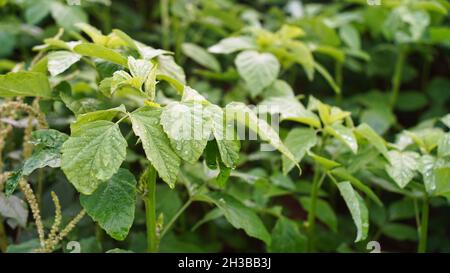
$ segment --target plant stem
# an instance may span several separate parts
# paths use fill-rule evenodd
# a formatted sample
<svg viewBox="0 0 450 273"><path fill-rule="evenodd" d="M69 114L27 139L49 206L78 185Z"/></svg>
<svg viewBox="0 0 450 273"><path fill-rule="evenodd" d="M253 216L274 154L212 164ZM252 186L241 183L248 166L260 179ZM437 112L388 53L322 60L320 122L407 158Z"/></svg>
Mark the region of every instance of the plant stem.
<svg viewBox="0 0 450 273"><path fill-rule="evenodd" d="M317 171L314 177L311 194L311 197L310 195L311 201L308 216L308 251L311 252L315 251L314 240L315 242L315 228L316 208L318 195L320 188L321 185L326 175L325 171L320 178L320 174Z"/></svg>
<svg viewBox="0 0 450 273"><path fill-rule="evenodd" d="M343 63L339 62L341 61L336 61L335 68L335 73L336 83L338 86L340 90L340 92L338 93L336 93L336 101L339 106L342 102L343 82Z"/></svg>
<svg viewBox="0 0 450 273"><path fill-rule="evenodd" d="M100 250L104 249L103 248L103 243L102 245L103 238L103 234L104 234L102 229L98 223L97 222L96 227L95 233L96 239L97 240L99 247L100 245Z"/></svg>
<svg viewBox="0 0 450 273"><path fill-rule="evenodd" d="M0 215L0 250L2 253L6 253L7 246L7 238L6 233L3 222L3 219Z"/></svg>
<svg viewBox="0 0 450 273"><path fill-rule="evenodd" d="M194 200L190 199L183 205L183 207L178 210L178 211L174 216L163 230L160 236L160 238L164 238L163 237L171 228L176 221L182 214L190 205L193 201Z"/></svg>
<svg viewBox="0 0 450 273"><path fill-rule="evenodd" d="M397 59L393 77L392 80L391 101L391 108L393 109L395 106L397 102L399 94L403 71L405 62L407 55L407 50L405 47L401 47Z"/></svg>
<svg viewBox="0 0 450 273"><path fill-rule="evenodd" d="M44 184L44 171L43 169L39 169L38 172L37 188L36 191L36 198L39 205L42 205L42 199Z"/></svg>
<svg viewBox="0 0 450 273"><path fill-rule="evenodd" d="M170 35L170 27L169 6L169 0L161 0L160 3L161 15L162 35L162 43L163 49L168 50L170 49L170 39L169 41Z"/></svg>
<svg viewBox="0 0 450 273"><path fill-rule="evenodd" d="M428 227L429 219L429 202L428 197L425 197L423 201L422 213L421 217L420 232L419 242L418 249L418 253L425 253L427 248Z"/></svg>
<svg viewBox="0 0 450 273"><path fill-rule="evenodd" d="M156 232L156 175L156 171L152 165L150 165L147 170L146 193L144 199L146 214L147 239L147 251L150 253L156 253L158 250L158 240Z"/></svg>

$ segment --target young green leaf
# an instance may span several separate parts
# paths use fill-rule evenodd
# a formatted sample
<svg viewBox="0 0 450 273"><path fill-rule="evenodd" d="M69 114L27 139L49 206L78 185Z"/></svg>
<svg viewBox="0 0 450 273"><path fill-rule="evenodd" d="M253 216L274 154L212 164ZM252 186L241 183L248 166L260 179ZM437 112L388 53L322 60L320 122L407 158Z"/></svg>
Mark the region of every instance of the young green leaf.
<svg viewBox="0 0 450 273"><path fill-rule="evenodd" d="M81 59L81 55L67 51L55 51L48 54L48 70L52 76L56 76L64 72Z"/></svg>
<svg viewBox="0 0 450 273"><path fill-rule="evenodd" d="M413 178L419 166L418 162L419 156L417 153L408 151L404 152L394 151L389 151L388 154L389 164L387 164L385 168L390 177L395 181L400 188L404 188Z"/></svg>
<svg viewBox="0 0 450 273"><path fill-rule="evenodd" d="M62 162L61 167L69 180L79 192L88 195L92 194L101 183L111 178L117 172L125 158L127 143L121 133L118 125L109 121L100 120L84 124L77 131L72 133L71 137L62 145Z"/></svg>
<svg viewBox="0 0 450 273"><path fill-rule="evenodd" d="M317 138L316 133L313 129L305 128L296 128L291 130L284 141L285 145L291 152L298 163L302 160L306 153L308 151L317 144ZM286 174L296 165L285 156L282 156L282 163L283 173Z"/></svg>
<svg viewBox="0 0 450 273"><path fill-rule="evenodd" d="M444 157L450 156L450 133L445 133L441 138L438 145L438 156L443 158Z"/></svg>
<svg viewBox="0 0 450 273"><path fill-rule="evenodd" d="M360 124L356 129L355 132L363 137L372 145L387 159L388 159L388 151L386 145L386 143L383 138L380 137L370 126L365 123L362 123L364 124Z"/></svg>
<svg viewBox="0 0 450 273"><path fill-rule="evenodd" d="M225 113L227 121L235 120L239 123L247 127L254 132L256 132L260 138L264 141L266 141L278 150L296 165L299 167L295 158L286 146L284 145L276 131L264 120L258 118L256 114L249 108L245 104L241 103L234 102L227 105L226 108Z"/></svg>
<svg viewBox="0 0 450 273"><path fill-rule="evenodd" d="M306 124L317 128L321 127L320 119L312 111L306 110L304 106L295 98L291 97L279 97L271 96L263 101L258 105L258 109L259 113L266 113L275 114L279 113L282 121L287 120L293 121Z"/></svg>
<svg viewBox="0 0 450 273"><path fill-rule="evenodd" d="M161 125L160 124L161 109L149 107L143 107L130 114L134 132L140 139L142 143L146 156L157 171L160 177L172 188L174 187L178 174L180 166L180 159L170 146L170 142Z"/></svg>
<svg viewBox="0 0 450 273"><path fill-rule="evenodd" d="M325 127L325 131L341 141L347 146L349 147L351 151L355 154L357 153L358 147L357 141L352 129L346 127L341 124L333 124L335 125Z"/></svg>
<svg viewBox="0 0 450 273"><path fill-rule="evenodd" d="M269 53L259 53L255 51L245 51L240 53L235 60L235 63L238 71L241 76L245 81L252 95L255 96L259 94L264 88L268 86L275 81L278 76L280 69L280 65L276 57Z"/></svg>
<svg viewBox="0 0 450 273"><path fill-rule="evenodd" d="M366 239L368 234L369 226L369 217L368 210L363 200L357 192L353 188L350 182L346 181L345 182L341 182L337 184L339 190L351 214L357 229L357 234L355 242L358 242Z"/></svg>
<svg viewBox="0 0 450 273"><path fill-rule="evenodd" d="M102 120L110 121L115 117L116 117L118 113L127 113L124 105L120 105L120 106L113 108L105 110L101 110L90 112L83 114L77 116L77 120L70 126L71 128L72 133L73 133L79 130L82 125L95 121Z"/></svg>
<svg viewBox="0 0 450 273"><path fill-rule="evenodd" d="M51 89L50 84L46 75L42 73L34 72L28 72L22 71L20 72L12 72L5 75L0 75L0 97L30 96L48 98L52 98L52 93Z"/></svg>
<svg viewBox="0 0 450 273"><path fill-rule="evenodd" d="M177 154L184 160L190 162L195 162L202 154L206 146L212 130L212 123L210 118L206 114L205 108L202 103L190 102L185 102L181 103L177 102L173 102L164 108L161 117L161 124L170 139L170 143Z"/></svg>
<svg viewBox="0 0 450 273"><path fill-rule="evenodd" d="M120 241L125 239L132 225L134 220L136 197L136 180L132 173L125 169L119 169L117 173L112 176L107 182L101 184L93 194L89 195L81 195L80 200L81 204L88 214L95 221L113 238Z"/></svg>
<svg viewBox="0 0 450 273"><path fill-rule="evenodd" d="M216 141L222 161L227 167L232 168L236 165L239 159L240 144L240 140L238 139L233 127L226 123L226 119L223 109L213 104L207 106L206 110L212 121L212 132Z"/></svg>
<svg viewBox="0 0 450 273"><path fill-rule="evenodd" d="M184 70L177 64L172 56L163 55L159 55L158 57L157 55L158 65L158 74L166 75L167 76L174 79L180 83L184 85L186 84L186 76Z"/></svg>
<svg viewBox="0 0 450 273"><path fill-rule="evenodd" d="M334 175L342 180L348 181L355 187L359 190L363 192L373 201L379 206L382 208L383 204L376 194L372 191L372 189L367 186L361 181L354 176L348 171L345 168L341 167L340 168L336 168L330 171L331 174Z"/></svg>
<svg viewBox="0 0 450 273"><path fill-rule="evenodd" d="M107 61L127 67L128 63L127 59L119 53L111 49L104 46L98 44L88 43L82 43L74 47L74 52L75 52L81 55L95 58L99 58Z"/></svg>

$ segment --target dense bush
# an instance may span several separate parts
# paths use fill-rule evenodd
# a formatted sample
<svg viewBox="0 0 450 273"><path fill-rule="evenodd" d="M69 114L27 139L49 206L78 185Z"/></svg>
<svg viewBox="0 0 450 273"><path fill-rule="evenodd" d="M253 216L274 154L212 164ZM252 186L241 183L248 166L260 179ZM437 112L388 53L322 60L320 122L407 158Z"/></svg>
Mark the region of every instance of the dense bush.
<svg viewBox="0 0 450 273"><path fill-rule="evenodd" d="M240 1L227 0L135 1L86 0L75 6L77 1L43 0L0 0L0 106L0 251L5 252L70 252L75 245L82 252L366 252L377 241L383 251L408 252L449 252L450 155L449 2L444 0L390 0L374 1L350 0L333 2L268 0Z"/></svg>

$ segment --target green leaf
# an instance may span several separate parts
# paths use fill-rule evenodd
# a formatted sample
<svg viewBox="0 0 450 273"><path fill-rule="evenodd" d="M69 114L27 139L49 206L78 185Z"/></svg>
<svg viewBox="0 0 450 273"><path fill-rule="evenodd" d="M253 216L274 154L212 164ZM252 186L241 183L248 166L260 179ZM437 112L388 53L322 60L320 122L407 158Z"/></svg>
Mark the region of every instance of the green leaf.
<svg viewBox="0 0 450 273"><path fill-rule="evenodd" d="M63 144L68 138L66 134L53 129L43 129L32 132L32 136L30 142L38 148L53 148L60 149Z"/></svg>
<svg viewBox="0 0 450 273"><path fill-rule="evenodd" d="M313 161L315 161L323 167L328 170L330 170L338 167L342 165L341 164L333 160L331 160L316 154L310 151L306 153L315 160Z"/></svg>
<svg viewBox="0 0 450 273"><path fill-rule="evenodd" d="M427 106L428 102L428 98L427 97L424 93L417 91L402 91L399 95L396 106L396 110L397 109L401 111L410 112L418 111L422 109Z"/></svg>
<svg viewBox="0 0 450 273"><path fill-rule="evenodd" d="M307 151L308 151L317 144L318 139L316 133L313 129L307 128L296 128L291 130L284 141L285 145L291 152L296 160L296 162L300 163L302 159L305 155ZM283 173L286 174L296 165L285 156L282 156L282 163Z"/></svg>
<svg viewBox="0 0 450 273"><path fill-rule="evenodd" d="M365 123L362 123L364 124L360 124L356 129L355 132L363 137L383 155L387 160L388 158L388 151L386 145L386 143L383 138L378 135L370 126Z"/></svg>
<svg viewBox="0 0 450 273"><path fill-rule="evenodd" d="M350 24L343 25L340 29L339 33L341 38L345 43L347 46L353 49L360 49L361 47L361 41L359 33L357 29Z"/></svg>
<svg viewBox="0 0 450 273"><path fill-rule="evenodd" d="M448 47L450 47L450 28L445 26L437 26L435 27L430 27L429 30L429 37L432 43L436 43L436 44L440 43L447 46Z"/></svg>
<svg viewBox="0 0 450 273"><path fill-rule="evenodd" d="M435 195L448 196L450 196L450 166L446 166L440 167L435 169L434 172L436 184L436 188Z"/></svg>
<svg viewBox="0 0 450 273"><path fill-rule="evenodd" d="M271 238L271 243L269 247L268 246L268 251L274 253L300 253L306 251L307 241L305 235L301 234L296 223L295 222L284 217L280 217L272 231Z"/></svg>
<svg viewBox="0 0 450 273"><path fill-rule="evenodd" d="M405 198L398 201L392 203L389 207L389 220L394 221L401 220L405 220L414 218L415 214L415 209L414 200L412 200L408 198Z"/></svg>
<svg viewBox="0 0 450 273"><path fill-rule="evenodd" d="M48 70L52 76L56 76L62 73L68 69L74 64L80 60L81 59L81 55L67 51L55 51L48 54Z"/></svg>
<svg viewBox="0 0 450 273"><path fill-rule="evenodd" d="M157 171L160 177L172 188L174 187L178 174L180 166L180 159L172 149L169 140L160 124L161 109L148 107L143 107L130 114L134 132L140 139L142 143L146 156Z"/></svg>
<svg viewBox="0 0 450 273"><path fill-rule="evenodd" d="M19 244L15 244L9 245L7 249L7 253L32 253L37 249L41 247L39 240L40 239L34 239Z"/></svg>
<svg viewBox="0 0 450 273"><path fill-rule="evenodd" d="M88 17L81 7L65 5L55 1L51 5L51 13L57 24L67 30L77 31L76 25L78 23L85 23L88 21Z"/></svg>
<svg viewBox="0 0 450 273"><path fill-rule="evenodd" d="M161 124L169 138L172 146L176 153L184 160L192 163L197 161L202 154L206 146L212 130L212 123L210 118L208 117L203 104L194 102L185 102L181 103L177 102L173 102L164 108L161 117Z"/></svg>
<svg viewBox="0 0 450 273"><path fill-rule="evenodd" d="M376 194L367 186L361 181L355 177L343 167L339 167L341 168L336 168L330 171L332 175L334 175L338 177L342 180L344 180L348 181L355 187L366 194L367 196L379 206L382 208L383 204Z"/></svg>
<svg viewBox="0 0 450 273"><path fill-rule="evenodd" d="M441 120L449 129L450 127L450 113L441 118Z"/></svg>
<svg viewBox="0 0 450 273"><path fill-rule="evenodd" d="M224 189L226 188L226 185L231 174L231 168L227 167L222 164L219 165L220 169L219 173L217 176L214 182L219 188Z"/></svg>
<svg viewBox="0 0 450 273"><path fill-rule="evenodd" d="M7 193L8 195L12 194L16 187L22 176L28 176L37 169L43 168L47 166L54 168L60 167L61 163L61 147L68 137L67 135L58 131L50 129L45 129L43 130L34 131L30 141L35 147L31 156L27 159L26 159L22 168L14 173L7 181Z"/></svg>
<svg viewBox="0 0 450 273"><path fill-rule="evenodd" d="M158 63L158 74L166 75L167 76L174 79L180 83L184 85L186 84L186 76L184 70L177 64L172 56L160 55L157 57Z"/></svg>
<svg viewBox="0 0 450 273"><path fill-rule="evenodd" d="M22 71L20 72L12 72L5 75L0 75L0 97L30 96L33 96L47 98L51 98L52 94L50 84L46 75L42 73L34 72L26 72Z"/></svg>
<svg viewBox="0 0 450 273"><path fill-rule="evenodd" d="M254 49L257 47L256 46L255 42L251 39L252 38L239 36L240 37L231 37L223 39L216 44L208 48L208 51L212 53L219 54L229 54L238 51L250 49Z"/></svg>
<svg viewBox="0 0 450 273"><path fill-rule="evenodd" d="M118 125L109 121L100 120L89 123L83 125L75 132L71 136L64 144L62 148L62 162L61 167L69 180L79 192L88 195L92 194L102 182L108 180L117 172L125 158L126 154L127 143L121 133Z"/></svg>
<svg viewBox="0 0 450 273"><path fill-rule="evenodd" d="M136 59L131 56L129 57L128 58L128 66L132 77L140 78L143 83L147 78L153 66L152 62L151 61L140 59Z"/></svg>
<svg viewBox="0 0 450 273"><path fill-rule="evenodd" d="M347 146L348 146L353 153L356 154L358 149L358 144L355 136L352 129L346 127L341 124L333 124L335 125L325 127L325 131L341 141L342 142Z"/></svg>
<svg viewBox="0 0 450 273"><path fill-rule="evenodd" d="M23 168L23 175L27 176L37 169L43 168L47 166L53 168L57 168L61 166L61 153L59 149L53 148L45 148L47 149L42 149L35 152L25 161Z"/></svg>
<svg viewBox="0 0 450 273"><path fill-rule="evenodd" d="M314 62L314 68L319 72L332 88L333 90L336 94L340 94L341 93L341 89L340 88L334 79L330 74L323 66L316 62Z"/></svg>
<svg viewBox="0 0 450 273"><path fill-rule="evenodd" d="M77 116L77 120L70 126L71 128L72 133L79 131L80 127L81 127L85 124L95 121L102 120L110 121L115 117L116 117L118 113L127 113L126 109L124 105L120 105L120 106L113 108L105 110L100 110L83 114Z"/></svg>
<svg viewBox="0 0 450 273"><path fill-rule="evenodd" d="M263 241L270 246L271 238L266 228L261 220L254 211L247 207L239 201L233 197L224 193L218 192L212 192L207 195L203 195L199 198L205 199L206 201L214 203L223 213L225 217L231 225L238 229L242 229L250 236L259 239Z"/></svg>
<svg viewBox="0 0 450 273"><path fill-rule="evenodd" d="M212 221L221 217L224 216L222 210L221 210L218 208L214 208L214 209L208 212L202 219L197 222L191 230L193 231L197 230L200 226L208 222Z"/></svg>
<svg viewBox="0 0 450 273"><path fill-rule="evenodd" d="M269 53L259 53L255 51L245 51L240 53L235 60L235 64L239 73L246 83L252 95L255 96L259 94L264 88L268 86L275 81L278 76L280 69L280 65L276 57Z"/></svg>
<svg viewBox="0 0 450 273"><path fill-rule="evenodd" d="M102 34L102 32L98 29L94 27L91 25L84 23L77 23L76 26L78 28L88 35L95 44L106 45L108 40L108 37Z"/></svg>
<svg viewBox="0 0 450 273"><path fill-rule="evenodd" d="M395 181L400 188L404 188L413 178L415 175L417 169L418 171L419 166L418 162L419 156L417 153L408 151L404 152L394 151L389 151L388 154L389 164L387 164L385 168L390 177Z"/></svg>
<svg viewBox="0 0 450 273"><path fill-rule="evenodd" d="M283 143L279 137L277 133L265 120L259 119L255 113L243 103L234 102L227 105L225 112L227 122L231 120L235 120L239 123L247 127L254 132L256 132L262 140L267 142L278 150L285 156L290 160L297 166L299 167L295 158L289 150Z"/></svg>
<svg viewBox="0 0 450 273"><path fill-rule="evenodd" d="M81 195L80 200L81 204L88 214L113 238L121 241L125 239L132 225L134 220L136 196L136 185L137 183L132 173L125 169L119 169L117 173L112 176L109 180L101 184L93 194L89 195Z"/></svg>
<svg viewBox="0 0 450 273"><path fill-rule="evenodd" d="M36 0L34 1L29 1L30 4L26 7L25 12L25 18L27 23L31 25L35 25L40 22L50 13L51 1L47 0Z"/></svg>
<svg viewBox="0 0 450 273"><path fill-rule="evenodd" d="M438 156L441 157L445 157L450 156L450 133L445 133L441 138L438 145Z"/></svg>
<svg viewBox="0 0 450 273"><path fill-rule="evenodd" d="M104 46L98 44L88 43L83 43L74 47L73 51L84 56L103 59L104 60L127 67L128 63L127 59L119 53L111 49Z"/></svg>
<svg viewBox="0 0 450 273"><path fill-rule="evenodd" d="M369 226L369 217L367 208L363 200L357 192L352 187L350 182L346 181L345 182L341 182L337 184L339 190L352 216L354 222L357 229L357 234L355 242L358 242L366 239L368 234Z"/></svg>
<svg viewBox="0 0 450 273"><path fill-rule="evenodd" d="M269 86L264 90L264 96L265 98L276 97L295 98L295 94L291 86L285 81L277 79Z"/></svg>
<svg viewBox="0 0 450 273"><path fill-rule="evenodd" d="M325 201L321 199L317 199L316 208L316 214L318 219L329 227L332 231L337 232L337 218L333 210L329 204ZM302 197L299 199L303 208L309 213L311 205L311 198L309 197Z"/></svg>
<svg viewBox="0 0 450 273"><path fill-rule="evenodd" d="M277 97L273 96L266 99L258 105L258 109L259 113L281 114L280 118L282 121L287 120L302 123L318 128L321 126L320 120L317 115L310 111L305 109L305 108L296 98L286 97Z"/></svg>
<svg viewBox="0 0 450 273"><path fill-rule="evenodd" d="M315 67L315 63L313 55L311 51L307 45L302 42L296 41L290 41L286 46L288 47L290 51L289 55L287 55L290 59L302 65L306 73L309 80L311 81L314 79Z"/></svg>
<svg viewBox="0 0 450 273"><path fill-rule="evenodd" d="M204 49L201 47L195 44L189 43L183 43L182 46L182 50L185 55L192 59L196 62L207 68L208 68L216 72L220 72L221 70L220 64L214 56L213 56Z"/></svg>
<svg viewBox="0 0 450 273"><path fill-rule="evenodd" d="M19 170L15 171L8 177L8 178L5 183L5 192L6 196L11 196L14 192L20 182L22 178L22 169Z"/></svg>
<svg viewBox="0 0 450 273"><path fill-rule="evenodd" d="M436 186L435 175L434 171L436 167L436 160L433 156L429 155L422 155L419 160L418 166L418 170L422 175L426 191L430 194L434 192L436 190Z"/></svg>
<svg viewBox="0 0 450 273"><path fill-rule="evenodd" d="M0 193L0 216L9 220L9 221L13 220L15 225L17 224L25 229L28 217L28 209L26 203L15 195L8 196L1 192Z"/></svg>
<svg viewBox="0 0 450 273"><path fill-rule="evenodd" d="M382 230L383 234L389 237L399 241L403 241L407 240L412 241L417 241L418 237L418 234L416 229L412 227L402 224L394 223L390 223L382 227Z"/></svg>
<svg viewBox="0 0 450 273"><path fill-rule="evenodd" d="M212 132L216 141L222 161L227 167L231 168L235 167L239 159L240 144L240 140L238 139L233 127L226 123L226 119L223 109L215 105L208 105L206 110L212 121Z"/></svg>

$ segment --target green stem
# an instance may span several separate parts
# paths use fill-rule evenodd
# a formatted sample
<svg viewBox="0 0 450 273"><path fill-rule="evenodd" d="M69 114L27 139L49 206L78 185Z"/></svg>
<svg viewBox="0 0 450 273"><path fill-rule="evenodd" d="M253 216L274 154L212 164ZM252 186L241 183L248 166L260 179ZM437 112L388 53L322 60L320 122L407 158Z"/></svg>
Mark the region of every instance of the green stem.
<svg viewBox="0 0 450 273"><path fill-rule="evenodd" d="M179 209L179 210L174 216L163 230L161 234L160 238L163 238L164 236L171 228L176 221L182 214L191 204L193 201L194 200L190 199L183 205L183 207Z"/></svg>
<svg viewBox="0 0 450 273"><path fill-rule="evenodd" d="M336 101L339 106L342 102L343 84L343 63L336 61L335 68L335 73L336 83L338 86L340 90L340 92L338 93L336 93Z"/></svg>
<svg viewBox="0 0 450 273"><path fill-rule="evenodd" d="M316 210L318 195L321 185L326 175L325 171L320 178L319 172L316 172L314 178L312 187L311 196L310 195L311 201L308 216L308 251L310 252L314 252L315 250L315 226Z"/></svg>
<svg viewBox="0 0 450 273"><path fill-rule="evenodd" d="M7 237L3 222L3 219L0 215L0 250L2 253L6 253L7 245L8 247L7 241Z"/></svg>
<svg viewBox="0 0 450 273"><path fill-rule="evenodd" d="M422 213L421 218L420 231L420 235L418 249L418 253L425 253L427 248L428 227L429 219L429 204L428 197L425 197L423 201Z"/></svg>
<svg viewBox="0 0 450 273"><path fill-rule="evenodd" d="M97 242L100 247L101 251L103 248L103 243L102 245L103 238L103 234L104 234L103 230L97 222L96 227L95 234Z"/></svg>
<svg viewBox="0 0 450 273"><path fill-rule="evenodd" d="M147 251L150 253L156 253L158 250L158 244L159 242L156 231L156 197L156 171L152 165L150 165L147 170L145 175L147 179L146 184L146 194L144 195L144 199L146 214L147 239Z"/></svg>
<svg viewBox="0 0 450 273"><path fill-rule="evenodd" d="M160 3L161 15L162 35L162 43L163 49L168 50L170 49L170 39L169 41L170 35L170 29L169 0L161 0Z"/></svg>
<svg viewBox="0 0 450 273"><path fill-rule="evenodd" d="M391 108L394 108L397 102L399 94L403 71L405 62L407 55L407 49L404 47L402 47L397 58L394 74L392 80L391 101Z"/></svg>

